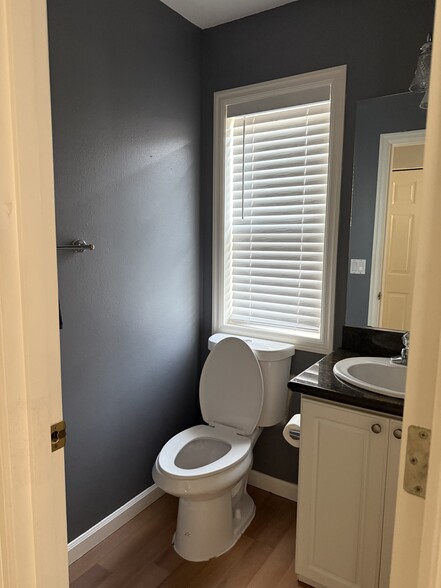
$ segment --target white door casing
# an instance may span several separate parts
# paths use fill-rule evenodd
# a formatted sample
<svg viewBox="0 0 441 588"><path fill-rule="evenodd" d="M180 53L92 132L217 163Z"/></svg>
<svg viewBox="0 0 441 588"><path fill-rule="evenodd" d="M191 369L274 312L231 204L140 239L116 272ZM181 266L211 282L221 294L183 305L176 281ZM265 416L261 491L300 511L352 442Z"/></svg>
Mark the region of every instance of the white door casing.
<svg viewBox="0 0 441 588"><path fill-rule="evenodd" d="M2 91L0 106L0 270L0 373L2 390L0 396L0 585L9 588L61 588L68 585L64 465L64 450L51 453L50 425L62 419L57 290L55 225L46 1L42 0L0 0L0 80Z"/></svg>

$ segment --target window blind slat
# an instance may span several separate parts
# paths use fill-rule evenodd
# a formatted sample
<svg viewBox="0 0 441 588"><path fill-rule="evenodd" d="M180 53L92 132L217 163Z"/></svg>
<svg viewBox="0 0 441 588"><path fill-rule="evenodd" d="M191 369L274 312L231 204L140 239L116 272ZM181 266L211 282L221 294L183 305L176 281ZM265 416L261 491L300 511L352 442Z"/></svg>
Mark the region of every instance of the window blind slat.
<svg viewBox="0 0 441 588"><path fill-rule="evenodd" d="M273 195L275 196L279 195L282 196L291 193L293 189L297 188L302 189L303 185L303 178L298 178L293 181L291 186L262 186L256 187L251 190L248 190L248 192L253 192L253 196L255 195L254 193L257 192L256 196L269 196ZM313 178L309 175L308 180L310 186L315 186L316 190L319 190L325 192L326 188L326 184L320 181L320 179ZM239 189L238 185L235 189ZM240 198L237 195L236 198Z"/></svg>
<svg viewBox="0 0 441 588"><path fill-rule="evenodd" d="M313 223L307 224L306 222L302 224L301 220L297 220L298 228L289 224L271 224L269 223L261 225L257 224L245 226L245 225L233 227L233 239L236 233L243 235L248 233L253 234L263 233L267 235L271 235L274 233L278 233L282 234L284 232L291 234L292 236L297 235L301 236L309 232L318 237L317 232L324 236L324 223Z"/></svg>
<svg viewBox="0 0 441 588"><path fill-rule="evenodd" d="M227 109L227 114L233 121L244 116L254 116L258 113L262 118L271 117L276 113L281 117L289 115L293 112L298 114L307 111L307 106L311 107L318 108L329 103L329 88L323 92L323 86L318 88L310 89L305 93L284 94L277 96L270 96L266 98L238 104L229 105Z"/></svg>
<svg viewBox="0 0 441 588"><path fill-rule="evenodd" d="M244 285L248 285L250 288L254 285L266 286L275 285L286 287L294 287L298 288L303 287L314 289L321 287L321 279L313 279L303 275L301 279L294 276L289 277L276 275L272 276L265 275L261 276L238 275L236 274L230 282Z"/></svg>
<svg viewBox="0 0 441 588"><path fill-rule="evenodd" d="M269 174L267 173L279 174L289 172L290 170L297 171L306 167L313 165L321 166L322 168L326 168L328 164L328 153L320 153L318 154L306 155L299 157L288 159L285 158L276 160L272 158L268 159L261 158L260 160L251 159L243 164L241 161L233 165L233 171L234 175L251 174Z"/></svg>
<svg viewBox="0 0 441 588"><path fill-rule="evenodd" d="M245 125L247 131L281 129L289 127L301 127L306 128L315 126L320 124L329 123L330 112L328 108L322 108L308 114L304 112L296 115L287 110L283 117L281 113L271 116L260 116L256 117L250 116L245 117ZM243 126L243 119L239 118L232 124L235 134L241 133Z"/></svg>
<svg viewBox="0 0 441 588"><path fill-rule="evenodd" d="M246 191L252 190L256 188L266 187L283 186L289 187L296 184L304 185L306 180L317 183L325 184L327 177L327 166L314 167L310 167L293 169L288 172L282 172L276 173L271 170L266 170L265 172L255 173L251 171L241 175L237 174L233 174L233 189L237 192L233 195L237 198L242 198L242 188Z"/></svg>
<svg viewBox="0 0 441 588"><path fill-rule="evenodd" d="M303 161L301 165L289 167L280 167L278 168L260 165L259 167L252 165L246 165L234 172L233 175L234 180L239 181L243 178L247 181L255 181L262 178L269 177L282 177L291 178L300 175L322 175L327 176L327 161L318 163L314 162L305 165Z"/></svg>
<svg viewBox="0 0 441 588"><path fill-rule="evenodd" d="M231 317L233 322L237 322L248 323L273 325L276 320L280 327L291 327L296 326L301 329L314 331L319 328L320 320L294 313L291 315L272 312L265 312L263 311L259 313L244 313L242 314L234 312Z"/></svg>
<svg viewBox="0 0 441 588"><path fill-rule="evenodd" d="M304 198L297 202L283 201L278 200L278 197L274 197L270 200L242 198L244 199L236 198L232 200L232 209L235 213L238 209L246 208L242 216L245 221L247 215L262 214L277 212L282 215L284 210L287 214L287 218L289 216L302 214L302 212L307 213L323 212L326 208L325 196L319 195L315 197L307 200Z"/></svg>
<svg viewBox="0 0 441 588"><path fill-rule="evenodd" d="M257 259L289 259L296 260L303 255L309 256L308 258L322 261L323 257L323 251L316 251L306 248L298 248L291 250L284 250L280 249L266 250L250 246L246 247L236 248L232 255L234 259L241 260L251 260L255 257Z"/></svg>
<svg viewBox="0 0 441 588"><path fill-rule="evenodd" d="M249 297L250 295L258 297L259 295L268 296L268 299L274 296L290 297L302 300L306 300L307 302L320 301L320 293L313 288L307 288L303 287L301 290L298 288L287 286L279 286L272 284L262 285L256 285L252 291L246 285L236 284L235 296L245 295Z"/></svg>
<svg viewBox="0 0 441 588"><path fill-rule="evenodd" d="M263 143L277 142L283 140L304 138L305 141L310 137L320 135L325 136L329 131L329 122L325 121L311 125L300 125L292 124L288 127L285 126L277 128L273 125L269 128L261 128L250 125L246 126L245 131L245 143L253 145ZM242 147L244 141L243 132L239 129L234 129L232 139L234 145Z"/></svg>
<svg viewBox="0 0 441 588"><path fill-rule="evenodd" d="M268 110L266 112L254 113L240 113L245 116L240 116L230 117L230 125L238 125L245 118L248 120L255 120L262 123L269 121L278 121L289 120L293 118L300 118L309 115L319 114L325 112L329 112L330 106L330 101L324 101L301 105L299 108L291 108Z"/></svg>
<svg viewBox="0 0 441 588"><path fill-rule="evenodd" d="M236 241L243 243L253 242L254 243L260 243L271 240L280 243L299 243L303 242L308 243L317 243L321 244L323 241L323 234L316 232L313 233L303 232L278 233L274 232L248 233L240 233L238 228L234 236Z"/></svg>
<svg viewBox="0 0 441 588"><path fill-rule="evenodd" d="M319 318L320 314L320 308L314 308L302 306L300 311L300 306L299 302L293 303L293 304L288 301L284 304L278 303L274 300L268 303L255 301L237 300L236 298L235 303L235 307L239 313L241 308L243 312L248 312L253 313L257 316L264 316L268 313L273 312L277 312L279 316L284 315L291 319L291 314L293 309L298 310L298 314L301 314L306 317L315 318Z"/></svg>
<svg viewBox="0 0 441 588"><path fill-rule="evenodd" d="M325 132L319 133L317 132L306 135L286 137L275 138L272 140L262 140L258 142L253 142L249 140L243 141L238 141L232 145L232 155L238 156L242 157L243 153L247 155L264 151L275 151L297 148L301 147L306 148L309 146L315 146L326 147L328 143L329 132Z"/></svg>
<svg viewBox="0 0 441 588"><path fill-rule="evenodd" d="M258 218L262 222L263 217L271 217L274 215L282 216L287 218L296 217L303 212L306 215L319 219L324 215L326 208L324 204L317 203L319 204L310 204L309 206L295 205L290 206L285 204L277 206L258 206L254 207L250 206L245 206L241 207L240 205L234 207L233 215L239 215L249 222L253 222L253 219ZM248 217L253 217L249 219Z"/></svg>
<svg viewBox="0 0 441 588"><path fill-rule="evenodd" d="M275 206L279 204L284 205L303 205L305 200L304 194L286 194L278 196L273 195L268 197L260 195L254 195L244 194L243 203L244 201L245 206L257 208L255 207ZM315 192L308 194L308 205L322 204L326 200L325 195ZM236 199L232 202L234 207L240 206L242 199Z"/></svg>
<svg viewBox="0 0 441 588"><path fill-rule="evenodd" d="M307 154L305 151L305 144L289 145L280 148L270 145L268 149L251 150L251 147L245 154L245 165L256 163L268 164L273 162L276 164L281 161L284 162L290 161L294 162L300 158L311 156L318 156L327 155L329 152L327 143L320 142L315 144L308 142ZM241 165L244 153L242 148L236 147L241 161L237 161L231 165L236 166Z"/></svg>

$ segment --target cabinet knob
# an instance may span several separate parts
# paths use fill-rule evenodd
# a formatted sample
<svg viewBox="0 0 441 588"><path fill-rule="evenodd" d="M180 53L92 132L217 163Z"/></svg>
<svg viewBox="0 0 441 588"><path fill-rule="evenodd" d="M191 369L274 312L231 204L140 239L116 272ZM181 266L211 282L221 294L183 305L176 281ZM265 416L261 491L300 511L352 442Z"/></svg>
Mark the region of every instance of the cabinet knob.
<svg viewBox="0 0 441 588"><path fill-rule="evenodd" d="M393 434L396 439L401 439L402 437L402 429L400 428L393 430Z"/></svg>
<svg viewBox="0 0 441 588"><path fill-rule="evenodd" d="M376 423L371 426L371 428L372 432L376 434L377 434L381 433L382 429L381 425L377 423Z"/></svg>

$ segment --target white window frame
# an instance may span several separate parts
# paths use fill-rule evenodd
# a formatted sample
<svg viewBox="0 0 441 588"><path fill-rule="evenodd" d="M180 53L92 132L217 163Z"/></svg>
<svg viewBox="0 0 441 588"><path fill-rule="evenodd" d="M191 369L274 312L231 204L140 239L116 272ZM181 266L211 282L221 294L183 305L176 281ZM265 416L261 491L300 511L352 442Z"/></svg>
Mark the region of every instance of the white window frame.
<svg viewBox="0 0 441 588"><path fill-rule="evenodd" d="M218 92L214 96L213 206L213 286L212 327L213 331L243 336L250 336L281 341L295 344L297 349L325 354L332 350L333 340L336 270L342 158L344 121L346 65ZM225 154L225 147L227 108L236 104L305 91L324 86L330 88L331 101L328 182L325 229L321 331L320 335L301 334L289 335L279 332L224 324L224 280L223 276L224 260Z"/></svg>

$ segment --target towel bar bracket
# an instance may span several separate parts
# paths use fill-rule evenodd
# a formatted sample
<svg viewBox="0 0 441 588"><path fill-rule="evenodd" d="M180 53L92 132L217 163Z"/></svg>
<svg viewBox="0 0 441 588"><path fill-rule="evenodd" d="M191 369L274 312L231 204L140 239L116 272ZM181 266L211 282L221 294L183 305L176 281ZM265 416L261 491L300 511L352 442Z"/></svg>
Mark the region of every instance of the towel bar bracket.
<svg viewBox="0 0 441 588"><path fill-rule="evenodd" d="M61 246L57 246L57 250L60 250L71 251L75 253L82 253L86 250L91 250L91 251L95 249L95 245L93 244L88 244L83 240L78 239L73 241L70 245Z"/></svg>

